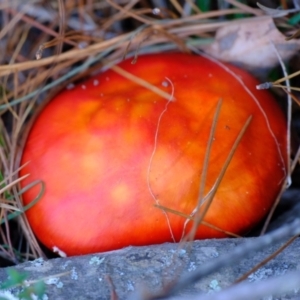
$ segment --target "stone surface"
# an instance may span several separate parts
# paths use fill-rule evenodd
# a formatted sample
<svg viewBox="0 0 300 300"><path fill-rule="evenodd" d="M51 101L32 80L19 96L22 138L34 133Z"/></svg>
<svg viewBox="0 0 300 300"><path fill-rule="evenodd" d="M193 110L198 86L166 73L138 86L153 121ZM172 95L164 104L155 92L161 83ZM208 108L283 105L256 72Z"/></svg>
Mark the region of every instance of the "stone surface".
<svg viewBox="0 0 300 300"><path fill-rule="evenodd" d="M152 292L158 291L166 284L176 282L176 278L184 273L189 273L206 263L219 257L223 254L228 254L231 250L244 243L246 239L225 239L221 240L212 240L196 241L180 249L178 244L167 244L143 247L131 247L112 252L69 258L58 258L45 261L40 259L13 267L19 271L28 273L28 280L38 280L43 279L47 284L46 293L49 299L61 300L66 299L86 300L93 299L110 299L111 295L109 282L107 276L111 278L119 299L126 299L134 292L143 287ZM251 254L250 258L246 258L233 264L229 267L224 268L181 291L181 295L186 299L186 295L202 292L207 294L228 287L242 275L273 252L277 250L280 245L279 243L260 252ZM298 239L275 258L248 277L247 282L253 282L263 280L268 278L286 274L290 271L300 270L300 239ZM267 299L293 299L300 298L300 290L293 290L290 295ZM7 280L6 269L0 269L0 282ZM250 239L255 243L255 238Z"/></svg>

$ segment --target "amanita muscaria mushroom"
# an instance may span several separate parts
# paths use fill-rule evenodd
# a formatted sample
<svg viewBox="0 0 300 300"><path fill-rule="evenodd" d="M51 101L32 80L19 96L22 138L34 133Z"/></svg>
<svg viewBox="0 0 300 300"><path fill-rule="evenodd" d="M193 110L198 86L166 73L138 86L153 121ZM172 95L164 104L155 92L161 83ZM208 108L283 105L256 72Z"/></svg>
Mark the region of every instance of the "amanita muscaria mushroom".
<svg viewBox="0 0 300 300"><path fill-rule="evenodd" d="M45 193L37 203L26 212L30 225L40 241L51 249L59 249L69 255L75 255L112 250L131 245L147 245L181 240L192 228L194 220L186 216L198 217L217 188L211 204L195 234L196 239L227 237L227 233L244 234L264 218L272 206L287 174L286 125L285 117L268 91L256 90L257 81L249 74L235 67L200 56L180 53L140 55L135 65L131 59L122 62L117 66L166 93L166 97L110 69L60 93L49 102L39 114L32 126L25 144L21 164L29 163L20 171L20 175L31 174L22 181L22 188L35 180L41 179L45 185ZM220 173L237 138L249 117L250 122L238 145L221 182L217 184ZM23 194L24 205L29 203L39 194L40 186L36 185ZM206 151L217 108L220 107L209 156ZM208 158L206 176L203 170L206 153ZM205 183L200 202L201 182Z"/></svg>

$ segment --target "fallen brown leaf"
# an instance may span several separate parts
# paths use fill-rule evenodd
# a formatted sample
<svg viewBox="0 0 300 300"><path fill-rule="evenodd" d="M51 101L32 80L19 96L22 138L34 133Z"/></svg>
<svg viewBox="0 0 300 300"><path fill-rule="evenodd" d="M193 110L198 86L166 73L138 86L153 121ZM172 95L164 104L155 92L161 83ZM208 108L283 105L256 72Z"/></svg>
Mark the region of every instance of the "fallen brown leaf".
<svg viewBox="0 0 300 300"><path fill-rule="evenodd" d="M287 41L285 36L277 29L272 17L266 16L246 19L240 21L235 21L219 29L216 34L215 41L204 50L207 54L211 55L221 60L237 64L251 71L254 70L270 69L279 64L277 56L272 45L273 42L283 61L285 61L291 58L300 48L300 40L293 40Z"/></svg>

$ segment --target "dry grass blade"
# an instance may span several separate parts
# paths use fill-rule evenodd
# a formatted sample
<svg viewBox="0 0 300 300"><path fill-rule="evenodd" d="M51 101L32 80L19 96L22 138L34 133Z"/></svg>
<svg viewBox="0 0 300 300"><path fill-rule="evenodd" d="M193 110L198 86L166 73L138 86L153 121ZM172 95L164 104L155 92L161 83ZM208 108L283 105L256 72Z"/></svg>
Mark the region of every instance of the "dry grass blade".
<svg viewBox="0 0 300 300"><path fill-rule="evenodd" d="M207 175L209 164L209 160L214 139L216 129L222 103L222 100L219 100L217 105L213 119L207 147L206 148L203 164L203 168L202 170L200 183L199 190L198 202L197 206L192 214L197 216L192 229L190 233L188 234L187 239L192 240L193 240L196 233L197 229L202 222L204 217L208 210L212 202L212 198L211 197L211 201L207 201L207 203L203 211L202 210L200 215L200 209L203 205L204 203L203 202L205 198L204 193L206 182Z"/></svg>
<svg viewBox="0 0 300 300"><path fill-rule="evenodd" d="M292 101L295 97L291 97L291 90L293 89L290 85L289 79L292 78L287 73L284 63L276 48L272 42L273 49L276 54L281 66L284 76L284 77L276 81L281 82L285 80L286 85L281 87L285 90L287 95L287 134L286 132L287 155L286 159L287 163L287 175L284 181L281 189L279 194L270 211L261 232L261 235L264 234L270 221L279 202L283 193L287 187L291 185L291 176L295 166L298 159L296 158L291 167L290 165L291 149L291 141L292 107ZM263 87L278 86L282 86L279 84L268 83L266 84L260 85L256 88L260 89Z"/></svg>
<svg viewBox="0 0 300 300"><path fill-rule="evenodd" d="M153 22L148 20L145 18L141 17L135 13L131 12L130 10L138 1L139 0L134 0L129 2L124 8L110 0L106 0L109 4L115 8L120 11L119 16L114 15L110 22L112 25L118 17L121 16L121 18L129 16L134 18L142 23L150 25L154 24L153 23ZM106 26L108 26L107 24Z"/></svg>
<svg viewBox="0 0 300 300"><path fill-rule="evenodd" d="M30 175L25 175L6 185L4 188L0 189L0 194L1 194L8 190L13 186L21 181L25 178L29 176Z"/></svg>
<svg viewBox="0 0 300 300"><path fill-rule="evenodd" d="M204 221L203 220L211 204L221 182L231 161L238 146L241 140L252 120L252 116L249 116L241 130L238 135L225 161L217 179L212 189L208 195L204 196L204 191L206 182L206 178L209 166L209 159L212 145L214 140L214 136L221 107L222 101L223 100L219 100L216 109L215 114L213 118L208 144L206 148L200 182L199 189L199 195L197 207L193 211L190 216L161 205L156 203L154 206L159 208L166 212L169 212L186 218L185 226L192 219L194 222L193 226L189 233L185 236L182 241L193 240L197 230L200 224L210 227L213 227L217 230L227 234L230 236L238 236L234 234L226 231L225 231L210 224ZM201 207L205 207L202 210Z"/></svg>
<svg viewBox="0 0 300 300"><path fill-rule="evenodd" d="M171 95L167 93L153 85L146 81L130 73L123 69L118 66L112 66L111 69L113 70L117 73L134 82L152 91L153 92L169 101L175 101L176 99Z"/></svg>
<svg viewBox="0 0 300 300"><path fill-rule="evenodd" d="M18 72L25 71L31 69L52 65L50 64L54 63L58 63L66 61L71 59L73 63L82 59L100 52L106 49L111 46L121 42L129 38L129 34L125 34L125 35L114 38L109 40L102 43L98 43L90 46L84 49L77 49L62 53L62 54L49 57L34 61L29 61L22 63L17 63L13 65L0 66L0 76L5 76L10 74L13 72Z"/></svg>
<svg viewBox="0 0 300 300"><path fill-rule="evenodd" d="M226 0L227 3L229 3L234 6L241 9L246 13L249 13L258 16L262 16L263 14L263 12L261 10L257 9L255 9L247 5L236 0Z"/></svg>
<svg viewBox="0 0 300 300"><path fill-rule="evenodd" d="M289 240L275 252L273 253L250 270L250 271L245 273L242 277L238 278L235 282L236 283L242 282L242 281L247 279L247 277L259 269L273 259L291 244L293 243L298 236L294 236Z"/></svg>
<svg viewBox="0 0 300 300"><path fill-rule="evenodd" d="M188 238L192 238L194 235L198 227L208 210L211 204L220 184L232 159L237 148L250 123L252 119L252 116L250 116L245 123L235 141L225 161L216 181L214 185L212 190L208 196L204 210L200 212L202 214L201 215L197 217L199 218L192 231L191 230L192 235L189 234Z"/></svg>
<svg viewBox="0 0 300 300"><path fill-rule="evenodd" d="M267 7L263 5L258 2L257 5L257 6L267 14L273 17L273 18L277 18L286 16L291 13L294 13L299 11L299 9L281 10L283 9L274 9Z"/></svg>
<svg viewBox="0 0 300 300"><path fill-rule="evenodd" d="M188 220L192 220L196 223L200 221L195 217L190 215L188 215L183 213L172 209L162 205L158 204L154 204L154 206L166 212L168 212L182 217ZM203 225L218 231L226 234L231 237L235 237L237 238L242 237L238 235L224 230L213 225L209 223L202 220L201 223L201 225Z"/></svg>
<svg viewBox="0 0 300 300"><path fill-rule="evenodd" d="M271 219L278 204L284 191L286 190L286 186L287 186L290 179L290 177L289 179L290 174L288 174L283 183L280 191L273 205L271 210L268 215L263 227L261 231L261 235L263 235L266 231ZM300 161L300 145L299 147L295 156L295 157L292 162L290 168L290 172L292 173L296 167L296 166Z"/></svg>

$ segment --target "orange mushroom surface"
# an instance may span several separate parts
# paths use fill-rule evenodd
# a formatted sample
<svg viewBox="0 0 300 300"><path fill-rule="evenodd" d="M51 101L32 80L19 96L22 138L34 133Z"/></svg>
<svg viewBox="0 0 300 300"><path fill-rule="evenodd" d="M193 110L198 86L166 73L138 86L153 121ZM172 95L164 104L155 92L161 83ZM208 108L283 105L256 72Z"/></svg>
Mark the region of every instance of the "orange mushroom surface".
<svg viewBox="0 0 300 300"><path fill-rule="evenodd" d="M227 237L229 233L244 234L265 217L276 199L287 173L286 119L269 92L256 90L257 80L243 70L202 56L178 53L140 55L135 65L131 59L121 62L118 69L111 69L61 92L50 101L38 115L31 128L24 147L21 164L27 164L20 172L20 176L30 174L21 184L23 188L37 179L45 183L45 191L40 200L26 212L29 223L39 240L50 249L59 249L68 255L79 255L117 249L131 245L148 245L181 240L191 229L195 220L209 207L195 234L196 239ZM223 176L220 175L232 148L248 119L250 121ZM38 183L23 194L24 205L28 204L39 195L41 187ZM131 74L133 79L120 74L120 68ZM211 130L215 125L215 130L210 140ZM219 106L219 116L215 116ZM152 86L147 88L144 83Z"/></svg>

